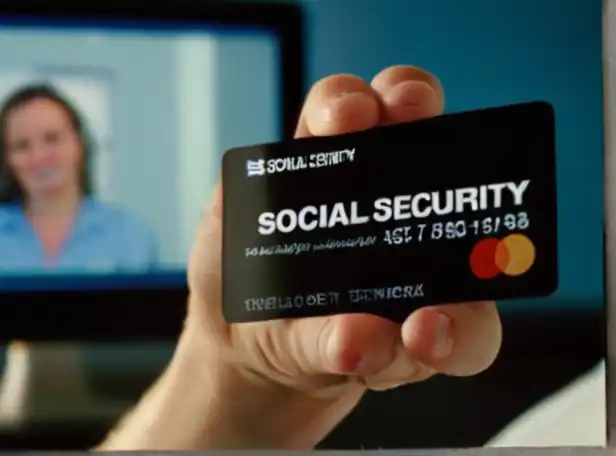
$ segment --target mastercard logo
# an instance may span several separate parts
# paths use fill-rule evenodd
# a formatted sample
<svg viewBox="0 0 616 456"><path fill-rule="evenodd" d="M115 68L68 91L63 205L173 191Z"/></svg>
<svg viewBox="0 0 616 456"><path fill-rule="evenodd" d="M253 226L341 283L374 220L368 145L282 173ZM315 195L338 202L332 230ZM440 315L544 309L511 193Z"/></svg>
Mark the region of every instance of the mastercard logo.
<svg viewBox="0 0 616 456"><path fill-rule="evenodd" d="M470 255L469 261L472 272L480 279L490 279L494 278L500 274L504 274L508 276L519 276L525 273L531 268L535 261L536 255L535 247L531 240L526 236L521 234L512 234L502 239L488 238L479 241L473 248Z"/></svg>

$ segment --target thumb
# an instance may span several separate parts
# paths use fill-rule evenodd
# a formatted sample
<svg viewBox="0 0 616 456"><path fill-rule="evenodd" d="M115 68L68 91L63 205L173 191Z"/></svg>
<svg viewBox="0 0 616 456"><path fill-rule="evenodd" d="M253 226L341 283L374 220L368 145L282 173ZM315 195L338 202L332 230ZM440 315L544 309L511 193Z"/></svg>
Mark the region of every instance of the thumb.
<svg viewBox="0 0 616 456"><path fill-rule="evenodd" d="M245 344L244 349L255 354L251 359L267 361L253 367L257 369L268 369L267 375L274 375L280 383L300 389L321 388L330 384L347 382L347 376L361 376L373 374L380 371L393 362L396 352L396 347L401 344L400 326L388 320L371 315L359 314L342 315L284 320L246 324L241 327L241 337L235 337L235 341ZM305 384L296 384L300 381Z"/></svg>
<svg viewBox="0 0 616 456"><path fill-rule="evenodd" d="M222 186L219 182L215 189L213 197L209 204L205 209L203 219L197 232L196 239L190 254L188 265L188 285L190 294L189 305L189 318L195 314L201 322L211 330L213 326L219 328L224 328L226 324L222 312L221 300L222 296L221 288L222 284L221 278L222 272L221 264L222 260Z"/></svg>

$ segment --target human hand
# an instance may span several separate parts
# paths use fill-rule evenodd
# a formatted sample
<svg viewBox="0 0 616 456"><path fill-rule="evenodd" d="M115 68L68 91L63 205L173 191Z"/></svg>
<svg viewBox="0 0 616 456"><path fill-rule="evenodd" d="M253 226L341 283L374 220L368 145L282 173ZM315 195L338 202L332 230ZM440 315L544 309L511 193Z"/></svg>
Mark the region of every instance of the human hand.
<svg viewBox="0 0 616 456"><path fill-rule="evenodd" d="M402 325L371 315L344 315L228 325L224 320L221 309L221 243L222 227L220 186L198 234L189 265L190 300L185 332L195 347L202 347L203 361L214 364L225 372L226 389L241 396L245 390L267 399L271 405L288 403L288 409L281 412L290 429L303 425L302 435L289 435L284 445L296 448L311 447L329 432L357 403L366 390L382 390L427 379L438 373L453 376L469 376L484 370L495 360L501 344L501 327L495 303L484 302L426 307L413 312ZM297 128L296 137L333 135L369 129L377 126L411 121L442 114L444 103L443 90L437 78L421 69L409 66L393 66L382 71L369 83L356 76L341 74L326 77L313 86L305 102ZM200 362L195 350L194 362Z"/></svg>

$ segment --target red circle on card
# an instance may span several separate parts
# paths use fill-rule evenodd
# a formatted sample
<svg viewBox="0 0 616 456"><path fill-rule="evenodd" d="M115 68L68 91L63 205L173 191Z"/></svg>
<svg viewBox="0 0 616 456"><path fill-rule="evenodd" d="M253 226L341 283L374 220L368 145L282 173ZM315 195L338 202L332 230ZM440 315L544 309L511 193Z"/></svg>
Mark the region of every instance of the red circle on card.
<svg viewBox="0 0 616 456"><path fill-rule="evenodd" d="M487 238L477 242L473 248L470 255L469 261L472 272L480 279L491 279L500 274L501 270L497 262L497 251L500 241L499 239L493 238Z"/></svg>

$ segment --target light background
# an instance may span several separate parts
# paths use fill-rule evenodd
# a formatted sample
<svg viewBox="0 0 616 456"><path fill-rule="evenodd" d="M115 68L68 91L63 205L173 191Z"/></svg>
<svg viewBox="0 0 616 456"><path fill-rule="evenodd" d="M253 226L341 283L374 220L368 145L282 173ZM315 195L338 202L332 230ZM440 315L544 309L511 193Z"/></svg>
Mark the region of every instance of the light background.
<svg viewBox="0 0 616 456"><path fill-rule="evenodd" d="M276 38L263 32L163 32L149 31L149 37L138 32L113 30L65 31L0 27L0 97L4 98L10 91L27 82L48 81L55 83L74 101L86 117L95 141L93 176L97 195L104 201L114 203L146 220L156 233L160 244L162 267L184 269L187 256L202 209L217 179L221 154L229 147L276 141L279 136L278 56Z"/></svg>

